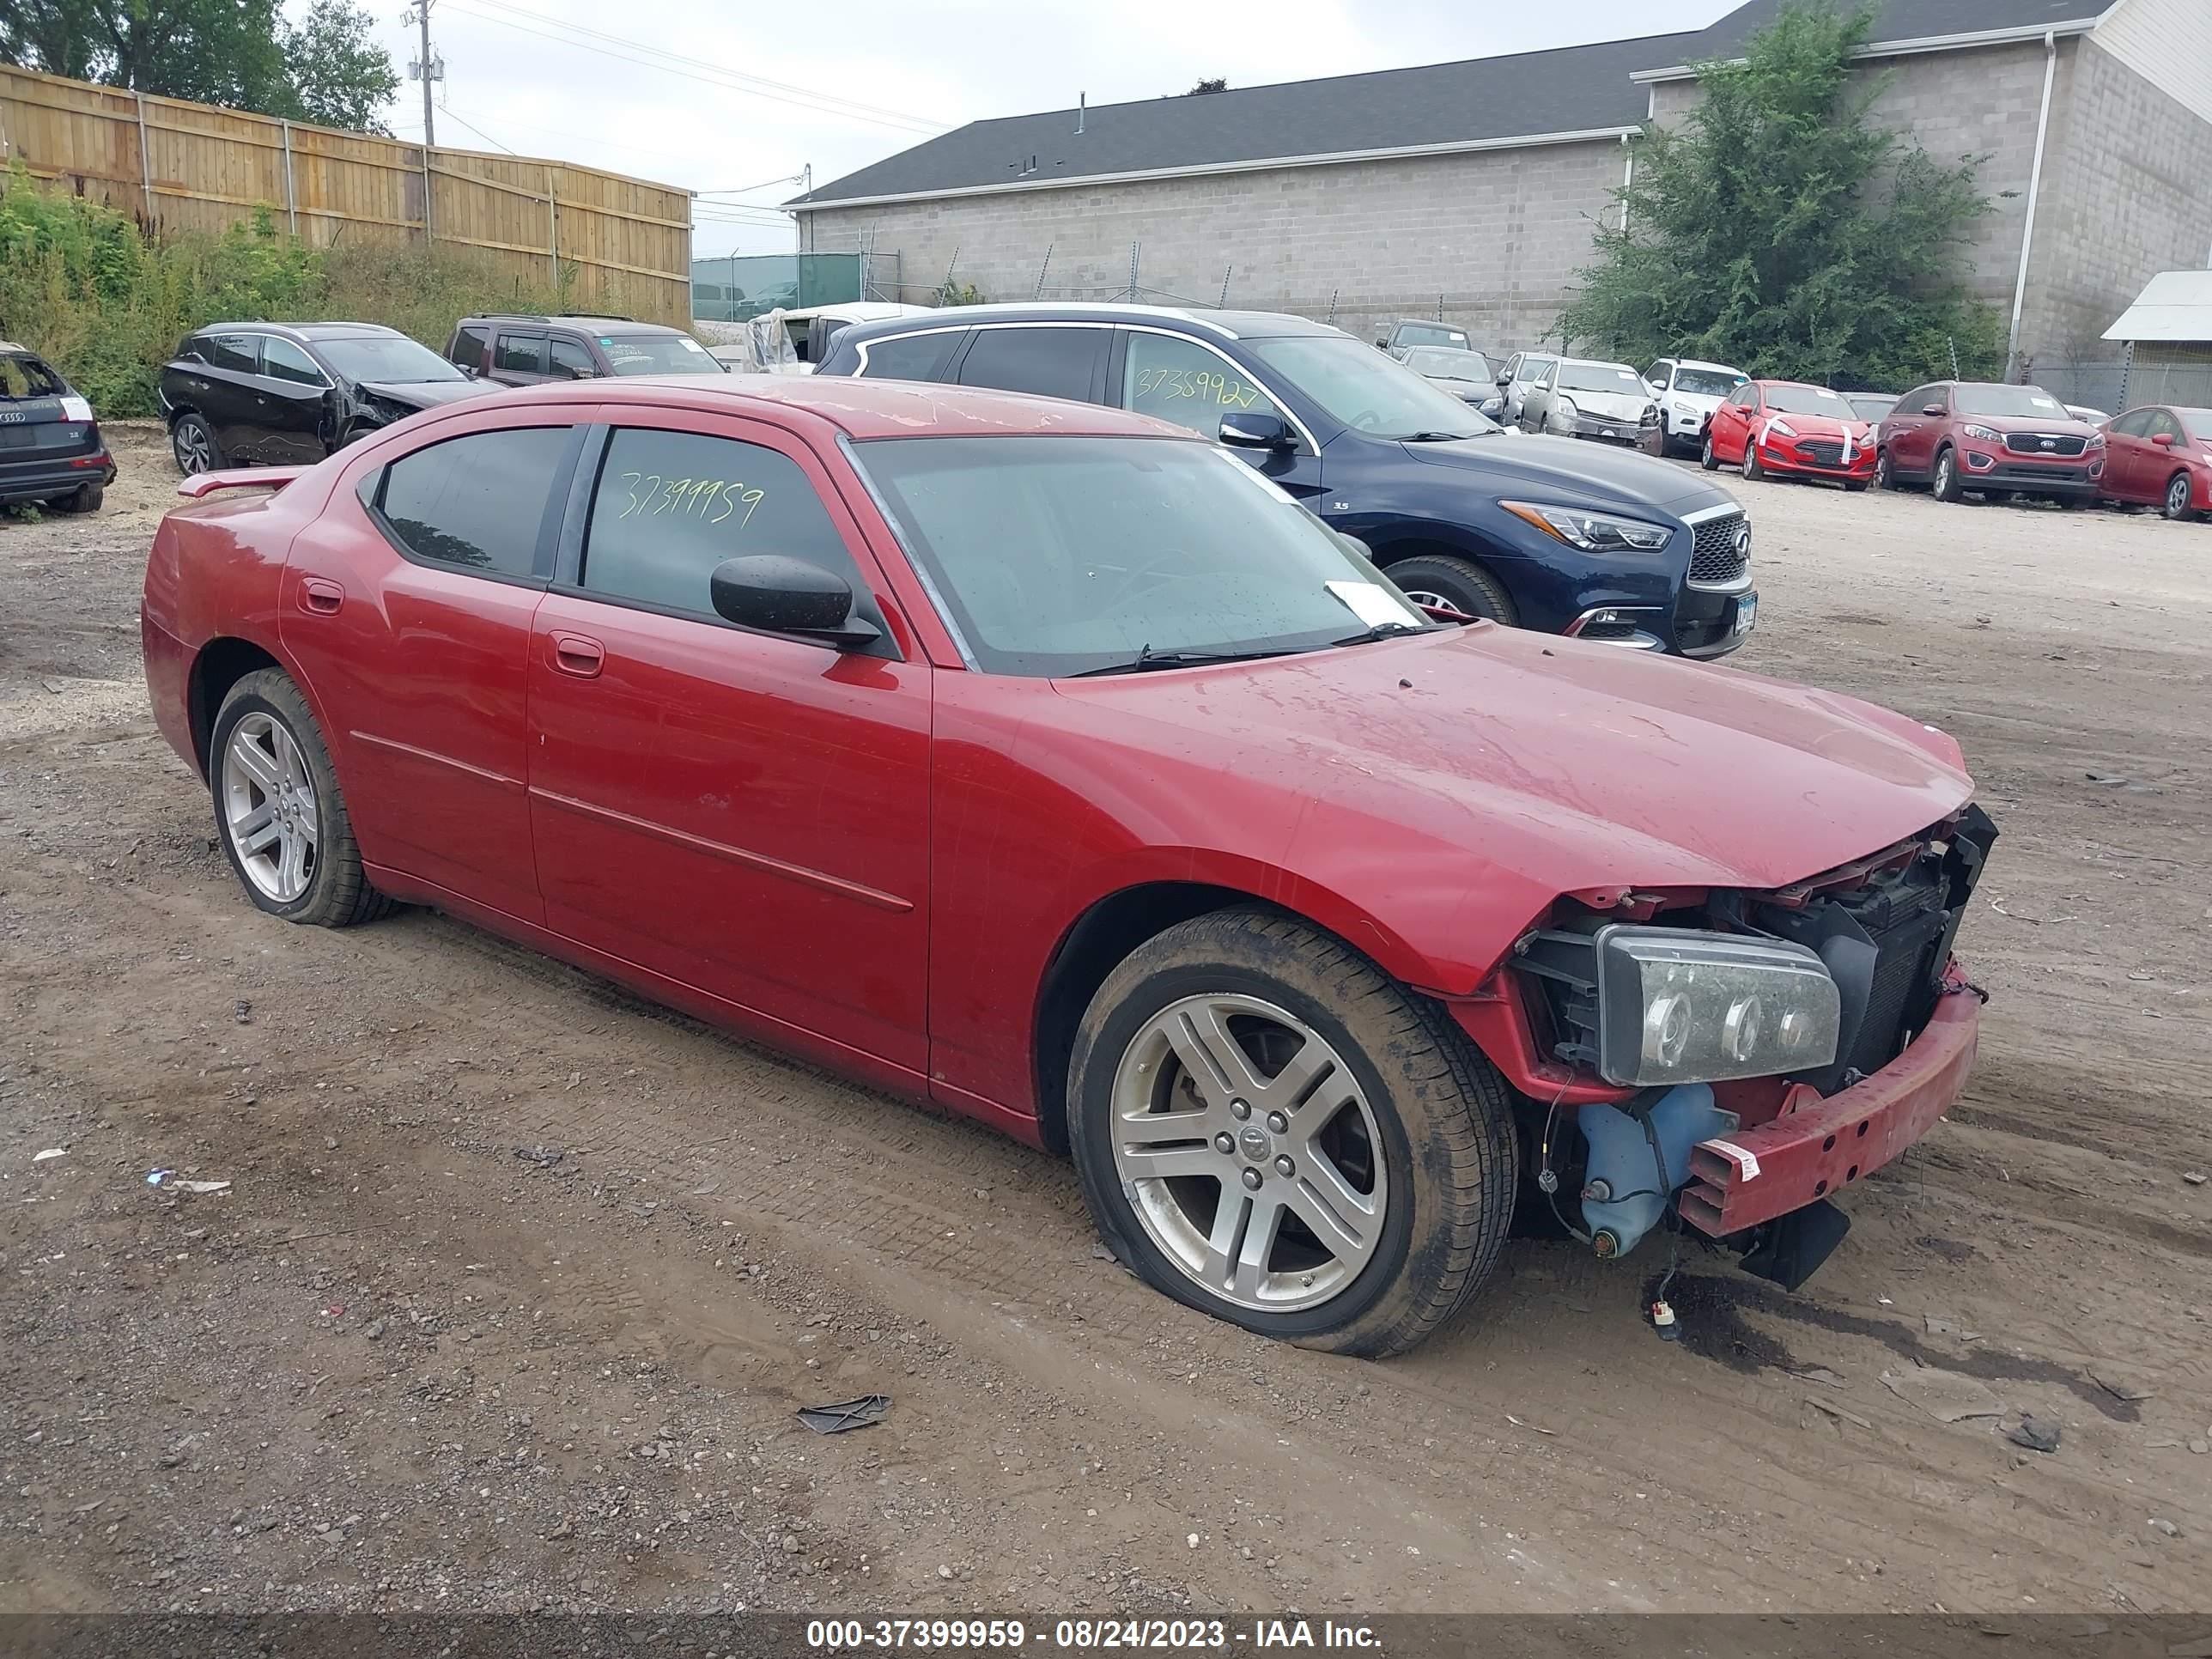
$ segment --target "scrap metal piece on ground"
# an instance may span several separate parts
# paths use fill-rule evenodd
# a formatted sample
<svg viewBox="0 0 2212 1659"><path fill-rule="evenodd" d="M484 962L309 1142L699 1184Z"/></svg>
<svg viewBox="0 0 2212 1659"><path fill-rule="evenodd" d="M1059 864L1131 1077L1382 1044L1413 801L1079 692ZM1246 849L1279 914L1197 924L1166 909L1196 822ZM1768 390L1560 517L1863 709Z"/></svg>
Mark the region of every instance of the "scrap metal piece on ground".
<svg viewBox="0 0 2212 1659"><path fill-rule="evenodd" d="M1900 1373L1883 1372L1880 1380L1895 1394L1943 1422L1955 1422L1968 1419L1998 1416L2002 1409L2001 1401L1978 1381L1961 1374L1933 1368L1917 1367Z"/></svg>
<svg viewBox="0 0 2212 1659"><path fill-rule="evenodd" d="M879 1423L885 1418L892 1401L887 1395L872 1395L843 1402L800 1409L795 1413L804 1425L819 1434L834 1434Z"/></svg>

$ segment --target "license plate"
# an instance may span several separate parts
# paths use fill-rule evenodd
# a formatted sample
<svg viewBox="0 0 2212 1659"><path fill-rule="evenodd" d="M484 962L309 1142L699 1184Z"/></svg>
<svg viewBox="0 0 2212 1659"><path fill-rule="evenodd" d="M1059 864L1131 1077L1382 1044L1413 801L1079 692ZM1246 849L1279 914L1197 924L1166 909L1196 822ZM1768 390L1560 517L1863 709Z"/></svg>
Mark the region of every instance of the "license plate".
<svg viewBox="0 0 2212 1659"><path fill-rule="evenodd" d="M1738 600L1733 631L1735 636L1740 637L1749 633L1754 626L1758 606L1758 595L1747 594Z"/></svg>

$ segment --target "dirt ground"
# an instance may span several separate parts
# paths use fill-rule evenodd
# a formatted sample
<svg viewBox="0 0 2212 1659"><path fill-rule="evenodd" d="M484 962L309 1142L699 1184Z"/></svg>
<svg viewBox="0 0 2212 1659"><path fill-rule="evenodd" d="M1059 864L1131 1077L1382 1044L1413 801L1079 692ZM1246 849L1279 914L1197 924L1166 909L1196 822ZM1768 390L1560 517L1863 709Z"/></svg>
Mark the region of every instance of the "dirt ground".
<svg viewBox="0 0 2212 1659"><path fill-rule="evenodd" d="M1852 1235L1804 1292L1790 1297L1693 1252L1674 1290L1687 1338L1662 1346L1637 1316L1666 1242L1607 1267L1563 1243L1522 1242L1473 1316L1404 1361L1363 1364L1270 1345L1172 1306L1102 1259L1064 1164L758 1052L427 911L343 934L286 927L252 910L213 848L209 803L145 715L134 620L144 549L173 480L152 434L123 434L125 474L100 516L0 527L0 1609L272 1609L1292 1610L2202 1611L2212 1605L2212 1063L2206 747L2212 728L2212 526L1747 483L1765 608L1739 665L1880 699L1957 732L2003 834L1960 946L1992 997L1968 1097L1919 1149L1851 1193ZM1899 1393L1937 1371L1978 1380L2004 1413L1945 1423ZM881 1390L895 1401L881 1427L817 1438L793 1409ZM2056 1454L2024 1451L2004 1436L2028 1412L2063 1425ZM147 1185L158 1169L230 1186L198 1196Z"/></svg>

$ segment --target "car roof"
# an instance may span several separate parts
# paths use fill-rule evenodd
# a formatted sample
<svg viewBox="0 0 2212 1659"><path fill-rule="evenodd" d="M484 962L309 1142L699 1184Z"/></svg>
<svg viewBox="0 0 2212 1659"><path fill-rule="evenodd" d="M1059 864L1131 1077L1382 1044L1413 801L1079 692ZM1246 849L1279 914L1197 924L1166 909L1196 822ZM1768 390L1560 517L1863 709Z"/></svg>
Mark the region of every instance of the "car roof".
<svg viewBox="0 0 2212 1659"><path fill-rule="evenodd" d="M367 336L399 337L400 331L382 325L341 320L295 323L283 323L258 320L241 320L206 324L191 331L193 337L234 331L253 331L268 333L299 342L307 342Z"/></svg>
<svg viewBox="0 0 2212 1659"><path fill-rule="evenodd" d="M857 441L898 437L1033 435L1038 434L1161 437L1209 442L1183 426L1128 411L1029 394L915 382L835 376L708 375L675 374L592 380L588 385L561 383L514 389L499 398L500 408L532 404L688 405L742 416L790 411L817 419Z"/></svg>
<svg viewBox="0 0 2212 1659"><path fill-rule="evenodd" d="M29 348L11 341L0 339L0 353L36 357L38 354Z"/></svg>
<svg viewBox="0 0 2212 1659"><path fill-rule="evenodd" d="M1000 303L934 308L945 313L941 325L931 318L911 316L854 326L840 336L839 343L914 331L917 325L951 328L1005 321L1048 322L1121 322L1134 325L1170 325L1196 335L1232 338L1274 337L1297 336L1352 337L1341 330L1287 313L1070 301Z"/></svg>
<svg viewBox="0 0 2212 1659"><path fill-rule="evenodd" d="M573 328L580 331L609 335L629 334L681 334L685 331L674 326L623 317L583 313L553 314L491 313L463 318L461 325L477 324L516 324Z"/></svg>
<svg viewBox="0 0 2212 1659"><path fill-rule="evenodd" d="M1673 363L1679 368L1711 370L1725 374L1741 374L1744 371L1734 366L1710 361L1682 357L1660 359Z"/></svg>

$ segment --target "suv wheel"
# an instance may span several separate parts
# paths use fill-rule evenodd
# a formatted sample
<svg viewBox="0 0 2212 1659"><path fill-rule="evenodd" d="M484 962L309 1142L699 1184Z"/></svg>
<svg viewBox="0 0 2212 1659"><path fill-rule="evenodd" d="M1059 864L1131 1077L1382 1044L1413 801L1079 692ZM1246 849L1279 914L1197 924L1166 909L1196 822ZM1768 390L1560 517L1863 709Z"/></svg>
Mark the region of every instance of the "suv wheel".
<svg viewBox="0 0 2212 1659"><path fill-rule="evenodd" d="M1455 555L1421 554L1399 561L1386 568L1388 577L1415 604L1439 606L1509 626L1518 626L1517 611L1510 594L1497 579L1473 560Z"/></svg>
<svg viewBox="0 0 2212 1659"><path fill-rule="evenodd" d="M1933 495L1941 501L1954 503L1962 500L1963 493L1960 489L1955 453L1950 447L1947 446L1939 450L1936 457L1933 482Z"/></svg>
<svg viewBox="0 0 2212 1659"><path fill-rule="evenodd" d="M211 426L198 413L187 413L178 418L172 429L173 454L180 472L189 476L222 469L225 458Z"/></svg>
<svg viewBox="0 0 2212 1659"><path fill-rule="evenodd" d="M1348 946L1297 918L1241 908L1199 917L1143 944L1108 977L1087 1011L1073 1048L1069 1104L1073 1157L1093 1219L1116 1257L1156 1288L1188 1305L1263 1334L1338 1352L1377 1357L1408 1349L1465 1304L1497 1262L1510 1224L1516 1163L1514 1123L1501 1079L1438 1007L1401 986Z"/></svg>
<svg viewBox="0 0 2212 1659"><path fill-rule="evenodd" d="M1896 489L1898 485L1890 453L1886 448L1879 450L1873 483L1876 489L1888 491Z"/></svg>
<svg viewBox="0 0 2212 1659"><path fill-rule="evenodd" d="M86 483L65 495L57 498L52 504L63 513L76 514L88 514L98 511L104 501L104 485L100 483Z"/></svg>

